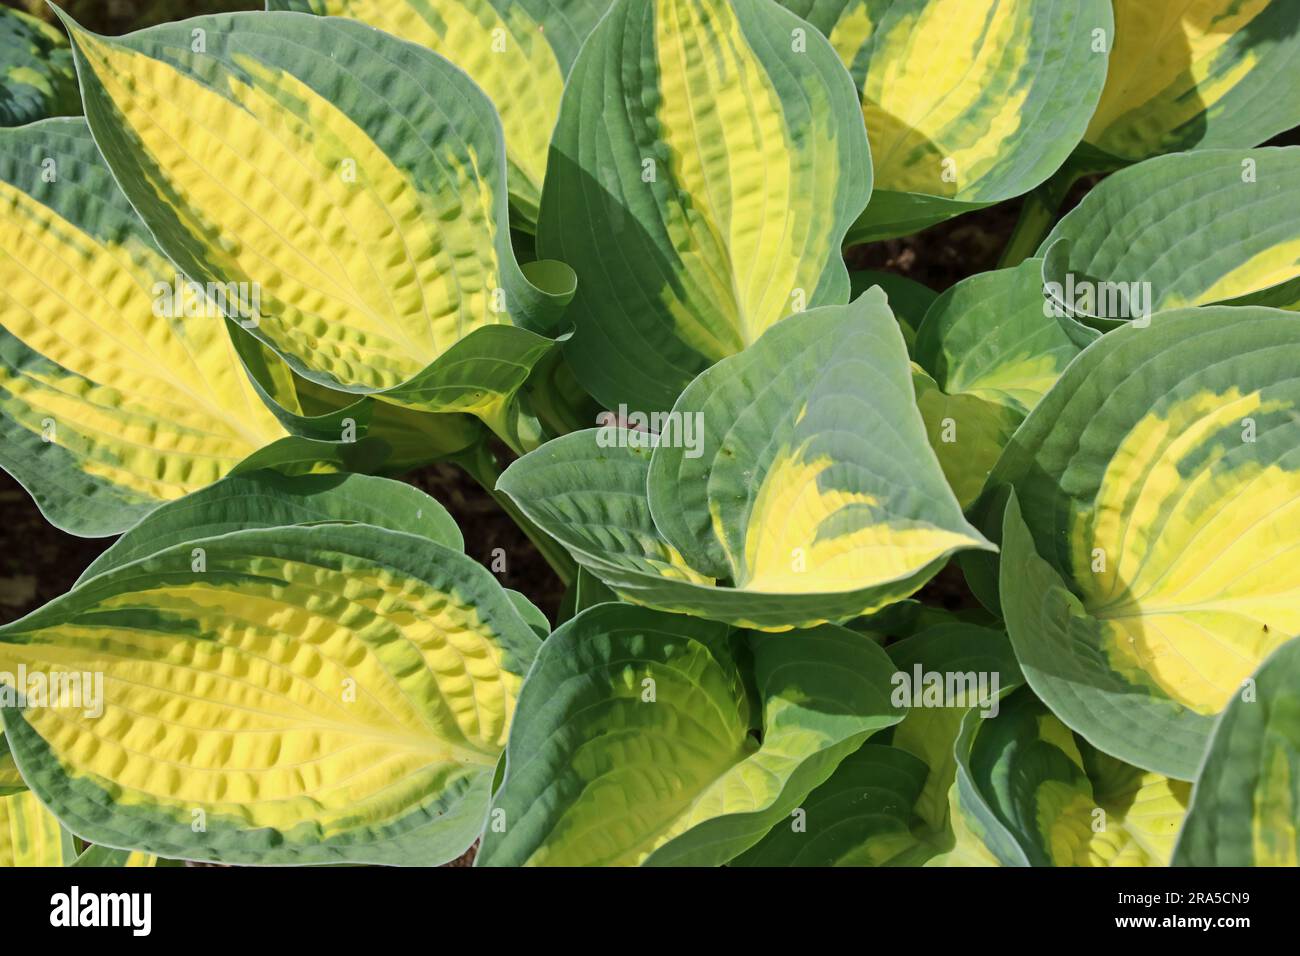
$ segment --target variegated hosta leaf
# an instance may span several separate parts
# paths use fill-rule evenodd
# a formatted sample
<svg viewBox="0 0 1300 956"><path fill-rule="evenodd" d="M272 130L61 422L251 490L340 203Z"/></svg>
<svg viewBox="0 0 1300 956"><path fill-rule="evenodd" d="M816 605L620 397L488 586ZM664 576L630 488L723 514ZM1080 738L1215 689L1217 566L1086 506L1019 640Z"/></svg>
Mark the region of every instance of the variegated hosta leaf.
<svg viewBox="0 0 1300 956"><path fill-rule="evenodd" d="M502 131L490 101L461 71L436 54L354 21L281 12L257 12L198 18L117 38L99 37L70 23L89 121L104 156L135 207L170 257L196 282L244 283L259 296L251 331L307 379L344 392L367 394L422 411L474 413L511 441L512 399L533 365L554 346L559 310L573 290L573 272L559 263L530 263L522 272L510 246Z"/></svg>
<svg viewBox="0 0 1300 956"><path fill-rule="evenodd" d="M897 722L904 712L889 703L889 662L881 650L860 635L832 625L786 635L734 633L725 625L624 605L607 604L590 609L560 628L545 642L521 695L507 753L506 770L476 862L485 865L711 865L725 862L759 841L775 822L783 819L871 734Z"/></svg>
<svg viewBox="0 0 1300 956"><path fill-rule="evenodd" d="M1024 865L1023 857L974 785L969 764L970 747L977 726L1000 711L1002 697L1024 682L1002 633L967 625L943 625L891 646L891 655L900 673L912 668L912 684L906 688L919 697L896 733L895 745L917 755L929 767L925 786L917 801L913 832L925 850L914 860L935 867L979 867ZM933 706L936 687L932 673L944 681L939 703L953 706Z"/></svg>
<svg viewBox="0 0 1300 956"><path fill-rule="evenodd" d="M347 472L363 473L372 470L374 463L384 460L389 447L379 439L364 438L353 441L325 441L292 435L281 439L252 454L233 469L230 474L244 473L261 470L275 470L290 476Z"/></svg>
<svg viewBox="0 0 1300 956"><path fill-rule="evenodd" d="M1143 321L1156 311L1221 302L1300 308L1300 223L1294 211L1300 208L1300 147L1242 150L1207 150L1155 158L1107 177L1058 223L1041 247L1044 284L1068 333L1082 343L1127 321Z"/></svg>
<svg viewBox="0 0 1300 956"><path fill-rule="evenodd" d="M1105 88L1086 133L1084 151L1103 161L1135 162L1155 155L1194 148L1253 147L1300 123L1300 99L1289 93L1300 87L1300 37L1293 0L1114 0L1115 36Z"/></svg>
<svg viewBox="0 0 1300 956"><path fill-rule="evenodd" d="M373 398L336 391L292 373L279 355L235 324L231 332L256 389L279 419L293 434L328 442L361 442L369 438L379 450L364 470L382 469L391 473L402 473L437 460L447 459L485 439L487 433L481 421L470 414L458 413L430 414Z"/></svg>
<svg viewBox="0 0 1300 956"><path fill-rule="evenodd" d="M250 863L442 863L463 853L482 828L493 775L505 743L520 684L540 642L490 573L464 555L423 537L357 524L260 528L186 542L88 579L67 595L0 631L0 670L90 675L81 688L102 680L102 694L68 694L4 712L6 734L29 784L74 832L96 845L133 848L167 857Z"/></svg>
<svg viewBox="0 0 1300 956"><path fill-rule="evenodd" d="M269 469L233 475L180 501L161 506L128 531L87 567L78 580L79 584L95 576L185 542L256 528L335 523L358 523L419 535L455 551L463 550L463 536L444 506L411 485L383 478L354 474L305 475L290 477Z"/></svg>
<svg viewBox="0 0 1300 956"><path fill-rule="evenodd" d="M509 467L498 485L532 519L623 598L650 606L774 631L850 619L900 599L918 589L958 549L991 547L964 519L924 438L923 424L915 405L902 335L878 290L847 306L821 308L784 320L746 351L707 370L682 394L661 436L609 427L576 433L548 444Z"/></svg>
<svg viewBox="0 0 1300 956"><path fill-rule="evenodd" d="M26 789L26 785L21 777L7 743L2 728L0 728L0 798Z"/></svg>
<svg viewBox="0 0 1300 956"><path fill-rule="evenodd" d="M895 667L894 682L895 704L906 698L907 715L894 732L893 745L917 756L928 768L927 778L914 804L921 827L932 843L951 850L949 793L955 781L956 761L954 747L964 716L972 710L983 717L997 715L1001 698L1025 682L1004 632L962 623L935 626L890 646L888 652Z"/></svg>
<svg viewBox="0 0 1300 956"><path fill-rule="evenodd" d="M1208 755L1196 784L1191 804L1174 856L1175 865L1206 866L1300 866L1300 639L1293 639L1273 654L1254 675L1253 682L1233 699L1217 725Z"/></svg>
<svg viewBox="0 0 1300 956"><path fill-rule="evenodd" d="M915 818L913 809L929 771L920 759L896 747L868 743L843 760L829 779L810 794L786 819L778 823L759 843L731 862L730 866L783 867L862 866L868 867L917 865L930 851L914 834Z"/></svg>
<svg viewBox="0 0 1300 956"><path fill-rule="evenodd" d="M822 603L825 617L863 614L912 593L952 552L988 544L966 523L922 434L904 343L882 294L874 291L850 305L810 311L781 323L743 354L729 358L700 375L679 398L673 414L702 428L697 450L680 441L661 441L652 456L648 485L650 508L661 534L697 570L754 593L791 595L791 601Z"/></svg>
<svg viewBox="0 0 1300 956"><path fill-rule="evenodd" d="M62 529L85 535L115 534L164 501L176 499L218 480L249 454L287 434L245 376L221 315L174 315L158 305L158 286L171 288L176 274L114 183L82 119L53 119L0 133L0 429L0 464L29 490L48 519Z"/></svg>
<svg viewBox="0 0 1300 956"><path fill-rule="evenodd" d="M651 517L646 487L653 435L611 428L580 431L554 440L509 466L498 482L497 489L510 497L528 518L563 545L579 564L628 600L654 607L681 607L706 617L721 613L771 616L779 611L778 605L765 604L762 597L735 593L689 567L678 552L661 537Z"/></svg>
<svg viewBox="0 0 1300 956"><path fill-rule="evenodd" d="M383 401L370 401L370 416L364 430L365 435L382 441L388 450L382 468L388 474L401 474L434 461L448 459L482 441L488 440L489 436L481 421L470 415L461 413L429 414ZM518 431L510 427L511 434L518 435Z"/></svg>
<svg viewBox="0 0 1300 956"><path fill-rule="evenodd" d="M850 241L868 241L910 233L958 214L1025 193L1047 179L1064 162L1083 135L1105 83L1112 18L1109 0L783 0L783 4L809 20L826 35L851 74L859 92L876 170L876 188L867 211L850 232Z"/></svg>
<svg viewBox="0 0 1300 956"><path fill-rule="evenodd" d="M869 743L841 763L833 775L807 798L789 820L779 822L760 843L734 862L743 865L825 865L858 866L920 865L932 860L938 865L986 865L994 861L982 844L959 821L950 822L950 794L958 773L954 747L963 717L969 712L996 714L1000 698L1023 682L1005 634L954 622L929 629L888 648L895 669L891 679L891 703L908 708L888 748Z"/></svg>
<svg viewBox="0 0 1300 956"><path fill-rule="evenodd" d="M0 127L18 126L48 117L74 115L80 112L80 103L74 66L67 41L60 31L24 13L0 6Z"/></svg>
<svg viewBox="0 0 1300 956"><path fill-rule="evenodd" d="M1011 435L1079 351L1057 322L1046 313L1040 278L1041 262L1029 260L1016 268L984 273L962 280L938 298L926 314L917 336L914 357L925 373L915 376L919 405L931 444L962 507L974 502Z"/></svg>
<svg viewBox="0 0 1300 956"><path fill-rule="evenodd" d="M1166 866L1170 864L1179 831L1185 819L1192 794L1191 784L1132 766L1099 751L1075 735L1097 806L1106 814L1095 821L1105 829L1088 838L1086 862L1078 859L1076 865L1105 866Z"/></svg>
<svg viewBox="0 0 1300 956"><path fill-rule="evenodd" d="M1191 793L1191 785L1129 766L1098 753L1074 736L1032 693L1022 690L1006 700L998 717L973 723L974 735L966 765L970 779L1006 835L1011 837L1027 864L1041 866L1168 866Z"/></svg>
<svg viewBox="0 0 1300 956"><path fill-rule="evenodd" d="M57 819L26 786L10 751L2 728L0 728L0 867L35 866L62 866L70 863L75 854L70 835L62 828Z"/></svg>
<svg viewBox="0 0 1300 956"><path fill-rule="evenodd" d="M578 331L565 352L583 386L610 409L624 403L641 412L666 411L698 371L754 342L772 325L804 307L845 302L849 283L839 250L844 234L871 194L871 162L851 83L824 37L771 0L618 0L590 35L571 72L554 137L538 227L538 252L572 264L580 279L572 310Z"/></svg>
<svg viewBox="0 0 1300 956"><path fill-rule="evenodd" d="M159 865L159 861L156 856L138 851L118 849L102 846L91 846L79 855L70 865L81 868L128 868L151 867Z"/></svg>
<svg viewBox="0 0 1300 956"><path fill-rule="evenodd" d="M32 791L24 789L8 794L0 793L0 868L15 867L58 867L72 864L76 855L71 835L61 827L58 819L46 808Z"/></svg>
<svg viewBox="0 0 1300 956"><path fill-rule="evenodd" d="M959 391L948 395L925 370L918 366L913 371L914 386L929 441L960 504L965 507L976 499L1001 451L1023 418L1023 414L1013 407L986 401L976 396Z"/></svg>
<svg viewBox="0 0 1300 956"><path fill-rule="evenodd" d="M989 481L992 492L1012 488L1017 499L1006 510L1001 563L1001 602L1010 635L1029 683L1060 719L1102 750L1137 766L1182 779L1195 779L1217 715L1264 658L1300 628L1300 563L1294 558L1300 521L1300 328L1293 313L1256 307L1209 306L1157 314L1149 328L1129 326L1107 334L1080 355L1016 433Z"/></svg>
<svg viewBox="0 0 1300 956"><path fill-rule="evenodd" d="M531 229L536 220L551 135L558 115L565 78L584 39L609 6L612 0L268 0L267 9L299 11L358 19L401 38L428 47L462 68L488 96L500 115L504 131L512 207L521 226Z"/></svg>
<svg viewBox="0 0 1300 956"><path fill-rule="evenodd" d="M928 865L939 867L1023 867L1029 865L1023 850L978 786L971 759L973 746L979 731L987 718L978 710L970 709L962 716L953 748L955 767L955 780L949 791L949 822L952 844L950 849L928 861Z"/></svg>
<svg viewBox="0 0 1300 956"><path fill-rule="evenodd" d="M295 374L281 357L237 323L228 323L228 329L254 389L295 441L283 440L251 457L259 459L275 450L273 457L279 457L285 445L297 445L297 451L307 448L297 438L339 446L323 452L323 461L346 457L347 470L371 472L381 470L398 474L455 455L485 439L487 433L482 422L470 414L456 413L433 414L406 408L376 398L335 391Z"/></svg>

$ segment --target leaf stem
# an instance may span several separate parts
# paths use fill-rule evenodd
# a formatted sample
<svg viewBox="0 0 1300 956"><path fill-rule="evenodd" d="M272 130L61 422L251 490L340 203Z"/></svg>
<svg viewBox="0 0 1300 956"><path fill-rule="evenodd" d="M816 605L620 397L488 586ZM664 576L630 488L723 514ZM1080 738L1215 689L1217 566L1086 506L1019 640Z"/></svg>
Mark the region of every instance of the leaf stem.
<svg viewBox="0 0 1300 956"><path fill-rule="evenodd" d="M502 472L499 462L487 442L480 442L473 447L453 457L465 469L511 518L539 551L566 588L572 585L577 576L577 565L562 545L534 524L507 495L497 490L496 484Z"/></svg>
<svg viewBox="0 0 1300 956"><path fill-rule="evenodd" d="M1059 210L1073 184L1084 174L1083 170L1068 161L1057 173L1025 196L1021 213L1011 237L998 263L998 268L1011 268L1019 265L1034 254L1054 224Z"/></svg>

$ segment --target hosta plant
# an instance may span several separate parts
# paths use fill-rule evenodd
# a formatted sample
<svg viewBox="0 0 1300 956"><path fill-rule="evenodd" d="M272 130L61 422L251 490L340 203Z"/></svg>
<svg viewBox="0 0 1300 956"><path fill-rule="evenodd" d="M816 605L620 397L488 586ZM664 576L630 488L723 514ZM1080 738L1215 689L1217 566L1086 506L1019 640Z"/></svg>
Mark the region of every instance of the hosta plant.
<svg viewBox="0 0 1300 956"><path fill-rule="evenodd" d="M0 628L0 864L90 867L175 863L438 865L474 850L476 865L1031 866L1297 864L1300 848L1300 149L1284 134L1299 124L1300 36L1290 0L269 0L268 10L201 16L116 37L0 11L0 462L56 527L83 537L119 536L62 596ZM433 462L468 470L551 563L567 594L545 612L465 551L479 534L400 476ZM1020 209L997 254L932 288L899 268L949 223L996 225L1005 202Z"/></svg>

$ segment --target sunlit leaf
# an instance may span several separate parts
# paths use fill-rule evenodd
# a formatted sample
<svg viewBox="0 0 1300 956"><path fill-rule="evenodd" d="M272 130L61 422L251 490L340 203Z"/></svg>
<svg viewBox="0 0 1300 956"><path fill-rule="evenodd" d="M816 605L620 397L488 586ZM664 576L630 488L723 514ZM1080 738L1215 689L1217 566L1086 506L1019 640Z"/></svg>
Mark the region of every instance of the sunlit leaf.
<svg viewBox="0 0 1300 956"><path fill-rule="evenodd" d="M839 248L846 230L866 204L871 190L871 163L852 84L824 37L770 0L618 0L586 41L569 77L552 146L538 228L538 252L573 265L580 282L571 310L578 330L565 352L583 386L610 409L621 403L644 412L667 410L697 372L753 343L774 324L803 308L847 301L849 281Z"/></svg>
<svg viewBox="0 0 1300 956"><path fill-rule="evenodd" d="M1103 751L1147 770L1190 781L1197 774L1217 716L1260 663L1300 628L1300 565L1292 558L1300 520L1300 325L1293 314L1273 309L1218 306L1162 313L1146 328L1130 326L1109 333L1083 352L1021 426L990 479L990 488L1014 488L1015 499L1006 509L1001 566L1001 604L1016 652L1030 685L1060 719Z"/></svg>
<svg viewBox="0 0 1300 956"><path fill-rule="evenodd" d="M724 625L625 605L606 605L588 610L556 631L544 644L523 691L507 754L506 772L475 864L482 865L701 865L723 863L760 840L773 823L786 816L871 734L897 722L903 713L888 702L890 664L881 650L855 633L831 625L781 636L734 632Z"/></svg>

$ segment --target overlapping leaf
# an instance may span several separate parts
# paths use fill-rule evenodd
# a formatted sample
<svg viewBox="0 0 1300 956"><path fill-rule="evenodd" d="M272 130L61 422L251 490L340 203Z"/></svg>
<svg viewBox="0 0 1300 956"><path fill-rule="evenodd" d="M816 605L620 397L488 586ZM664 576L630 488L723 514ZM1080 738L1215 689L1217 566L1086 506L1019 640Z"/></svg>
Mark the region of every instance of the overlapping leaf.
<svg viewBox="0 0 1300 956"><path fill-rule="evenodd" d="M296 436L327 442L368 442L371 448L364 462L353 462L355 470L380 470L398 473L438 460L450 458L484 440L488 434L482 422L470 414L457 412L429 413L400 406L371 396L361 396L332 390L294 374L276 354L236 324L231 329L237 348L255 387L284 426ZM529 431L530 426L518 417L510 425L515 434Z"/></svg>
<svg viewBox="0 0 1300 956"><path fill-rule="evenodd" d="M757 845L733 861L730 865L765 867L868 866L914 865L925 859L926 851L914 834L914 807L929 770L920 759L895 747L869 743L843 760L830 778L808 796L787 821L779 823Z"/></svg>
<svg viewBox="0 0 1300 956"><path fill-rule="evenodd" d="M536 220L551 134L558 116L565 78L583 40L610 5L611 0L349 0L268 0L267 9L299 11L358 19L406 40L428 47L462 68L486 93L501 116L509 165L509 190L513 209L521 225L529 229Z"/></svg>
<svg viewBox="0 0 1300 956"><path fill-rule="evenodd" d="M1300 123L1300 100L1285 92L1300 87L1300 9L1290 0L1114 0L1115 36L1105 88L1085 135L1084 159L1097 163L1136 162L1158 154L1196 148L1251 148Z"/></svg>
<svg viewBox="0 0 1300 956"><path fill-rule="evenodd" d="M733 632L725 625L624 605L606 604L590 609L557 630L545 643L524 689L508 747L506 770L476 862L483 865L707 865L725 862L758 841L871 734L898 721L903 712L889 703L889 662L881 650L854 632L831 625L786 635Z"/></svg>
<svg viewBox="0 0 1300 956"><path fill-rule="evenodd" d="M538 227L538 252L572 264L581 281L571 309L578 331L565 351L583 385L609 409L623 403L643 412L668 409L697 372L754 342L771 326L801 308L845 302L849 284L839 244L871 193L871 162L851 83L826 40L772 0L617 0L586 42L570 74L554 138Z"/></svg>
<svg viewBox="0 0 1300 956"><path fill-rule="evenodd" d="M1300 147L1241 150L1206 150L1158 158L1121 171L1103 181L1057 224L1040 249L1045 286L1067 331L1082 344L1127 321L1144 322L1152 312L1227 301L1289 308L1300 307L1300 225L1294 211L1300 207Z"/></svg>
<svg viewBox="0 0 1300 956"><path fill-rule="evenodd" d="M0 127L17 126L48 117L74 115L80 112L80 100L72 57L65 37L56 29L26 14L7 7L0 7Z"/></svg>
<svg viewBox="0 0 1300 956"><path fill-rule="evenodd" d="M999 816L986 794L981 791L972 762L972 749L985 719L979 712L971 709L962 716L953 746L955 767L954 782L949 791L949 811L948 816L952 845L947 851L928 861L929 865L940 867L976 866L981 867L1021 867L1030 865L1016 838Z"/></svg>
<svg viewBox="0 0 1300 956"><path fill-rule="evenodd" d="M1300 866L1300 641L1292 640L1273 654L1254 676L1253 686L1232 700L1215 730L1210 751L1196 783L1189 812L1173 859L1176 865L1209 866Z"/></svg>
<svg viewBox="0 0 1300 956"><path fill-rule="evenodd" d="M998 848L999 855L1034 866L1167 866L1191 793L1190 784L1136 769L1099 753L1080 741L1028 691L1019 691L1005 702L1003 712L993 719L969 724L962 732L971 739L965 770L1000 836L1011 841Z"/></svg>
<svg viewBox="0 0 1300 956"><path fill-rule="evenodd" d="M1076 738L1095 802L1092 830L1095 834L1089 838L1086 863L1076 855L1076 865L1103 866L1166 866L1170 864L1178 834L1184 823L1192 793L1191 784L1131 766L1092 748ZM1105 816L1094 813L1099 807Z"/></svg>
<svg viewBox="0 0 1300 956"><path fill-rule="evenodd" d="M57 818L44 806L33 792L24 789L10 794L0 794L0 867L46 867L70 865L75 857L71 835L62 829Z"/></svg>
<svg viewBox="0 0 1300 956"><path fill-rule="evenodd" d="M607 427L559 438L509 467L498 485L522 510L621 596L636 603L772 630L845 620L877 609L915 591L957 550L990 546L965 522L928 445L914 400L904 342L878 290L848 306L819 308L781 322L743 353L724 360L704 373L682 394L659 435Z"/></svg>
<svg viewBox="0 0 1300 956"><path fill-rule="evenodd" d="M1293 557L1300 520L1300 326L1291 312L1255 307L1210 306L1158 314L1149 328L1127 327L1109 333L1082 353L1020 427L990 479L991 495L1016 495L1006 510L1001 565L1001 606L1028 682L1059 718L1097 747L1138 767L1182 779L1195 778L1217 715L1264 658L1300 628L1300 566Z"/></svg>
<svg viewBox="0 0 1300 956"><path fill-rule="evenodd" d="M650 506L657 527L693 567L752 591L773 593L860 592L883 586L914 588L901 582L955 550L982 544L962 518L928 448L917 441L919 424L903 340L881 294L877 291L848 306L819 309L778 324L757 345L701 374L679 398L673 413L703 426L698 455L682 441L662 441L654 451L648 483ZM887 602L859 594L863 611Z"/></svg>
<svg viewBox="0 0 1300 956"><path fill-rule="evenodd" d="M70 864L75 854L71 836L61 826L58 820L26 786L18 770L3 733L0 728L0 867L41 866L60 866Z"/></svg>
<svg viewBox="0 0 1300 956"><path fill-rule="evenodd" d="M931 841L941 846L951 839L950 794L957 771L955 745L964 717L973 710L981 720L997 715L1001 698L1024 682L1008 639L1004 632L957 622L934 626L889 647L888 652L895 665L894 691L907 698L908 714L894 733L893 744L923 760L929 772L915 806L920 825Z"/></svg>
<svg viewBox="0 0 1300 956"><path fill-rule="evenodd" d="M158 866L160 862L156 856L136 851L122 850L101 846L92 846L80 854L70 865L79 868L133 868ZM169 860L161 865L179 865Z"/></svg>
<svg viewBox="0 0 1300 956"><path fill-rule="evenodd" d="M1064 162L1083 135L1106 80L1112 13L1107 0L783 0L783 4L809 20L826 35L851 74L858 90L876 167L876 188L869 207L850 233L851 241L867 241L910 233L958 214L1025 193L1047 179Z"/></svg>
<svg viewBox="0 0 1300 956"><path fill-rule="evenodd" d="M425 537L363 524L328 523L258 528L177 543L131 563L113 565L39 611L0 630L0 670L102 675L102 715L95 717L64 699L4 712L6 734L30 785L73 831L93 843L173 857L252 863L354 862L436 864L459 856L483 827L492 779L538 638L492 575L459 552ZM140 532L162 545L170 516L162 515ZM286 520L308 517L306 505L282 513Z"/></svg>
<svg viewBox="0 0 1300 956"><path fill-rule="evenodd" d="M957 283L928 308L912 353L924 373L915 375L918 401L932 446L963 508L975 500L1012 433L1043 396L1079 350L1054 319L1046 314L1038 260L1029 260L1019 267L980 274Z"/></svg>
<svg viewBox="0 0 1300 956"><path fill-rule="evenodd" d="M0 728L0 796L7 796L27 788L18 770L3 733Z"/></svg>
<svg viewBox="0 0 1300 956"><path fill-rule="evenodd" d="M859 270L850 273L850 300L854 300L871 287L878 286L885 292L891 309L899 323L910 355L914 348L917 330L920 326L928 310L939 294L923 284L894 273L871 270Z"/></svg>
<svg viewBox="0 0 1300 956"><path fill-rule="evenodd" d="M259 308L249 332L281 355L304 378L343 392L368 395L421 411L474 413L513 443L513 395L562 332L558 313L573 290L572 271L556 262L518 266L510 245L502 130L491 103L466 75L437 54L350 20L277 11L198 18L117 38L98 37L70 23L88 119L109 166L162 247L190 278L202 283L244 283L259 291Z"/></svg>
<svg viewBox="0 0 1300 956"><path fill-rule="evenodd" d="M307 475L288 477L272 469L233 475L185 499L162 506L141 521L89 565L77 583L181 543L249 529L333 523L359 523L422 536L452 550L463 551L463 536L450 515L438 502L412 486L382 478L353 474Z"/></svg>
<svg viewBox="0 0 1300 956"><path fill-rule="evenodd" d="M832 776L808 797L791 819L777 824L759 844L733 862L742 865L837 865L842 866L989 865L997 862L965 820L956 788L961 769L955 748L964 716L996 716L1000 698L1023 682L1005 634L967 625L950 623L928 629L888 648L895 670L891 678L891 702L907 708L906 717L893 731L891 746L868 744L842 762Z"/></svg>
<svg viewBox="0 0 1300 956"><path fill-rule="evenodd" d="M51 119L19 129L0 130L0 323L0 463L31 492L49 521L66 530L88 535L118 533L157 505L209 485L257 449L287 434L246 378L221 316L178 317L156 307L157 286L172 287L175 273L117 189L81 119Z"/></svg>

